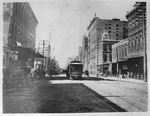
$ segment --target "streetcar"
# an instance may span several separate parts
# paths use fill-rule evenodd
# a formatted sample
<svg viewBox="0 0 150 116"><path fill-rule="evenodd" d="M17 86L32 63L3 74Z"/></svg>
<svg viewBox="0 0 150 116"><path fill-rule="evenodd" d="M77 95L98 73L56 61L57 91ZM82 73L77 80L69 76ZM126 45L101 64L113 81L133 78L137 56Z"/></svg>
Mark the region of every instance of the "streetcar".
<svg viewBox="0 0 150 116"><path fill-rule="evenodd" d="M74 79L82 79L83 68L83 64L79 61L72 61L68 66L67 70L68 74L67 75L70 80L71 78Z"/></svg>

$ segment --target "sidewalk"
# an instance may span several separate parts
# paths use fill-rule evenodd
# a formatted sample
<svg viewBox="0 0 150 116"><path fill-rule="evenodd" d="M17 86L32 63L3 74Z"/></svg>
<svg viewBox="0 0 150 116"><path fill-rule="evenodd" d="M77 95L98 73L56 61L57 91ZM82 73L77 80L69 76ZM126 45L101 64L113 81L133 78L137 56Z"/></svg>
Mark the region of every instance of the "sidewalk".
<svg viewBox="0 0 150 116"><path fill-rule="evenodd" d="M102 76L98 76L98 78L101 78L107 80L112 80L126 82L134 83L141 84L147 84L147 82L144 82L144 80L133 79L129 78L120 78L108 76L106 77Z"/></svg>
<svg viewBox="0 0 150 116"><path fill-rule="evenodd" d="M123 78L111 77L109 76L107 77L100 76L95 78L100 78L100 81L90 81L84 82L85 85L106 99L110 101L118 106L122 108L128 112L146 112L148 109L148 86L147 88L148 83L143 80L132 79L128 78Z"/></svg>

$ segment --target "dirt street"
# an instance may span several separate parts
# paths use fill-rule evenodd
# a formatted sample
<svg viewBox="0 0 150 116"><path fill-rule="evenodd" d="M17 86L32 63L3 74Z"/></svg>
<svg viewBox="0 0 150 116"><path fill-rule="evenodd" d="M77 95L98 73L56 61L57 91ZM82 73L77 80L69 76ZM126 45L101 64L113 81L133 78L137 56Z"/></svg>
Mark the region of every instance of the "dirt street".
<svg viewBox="0 0 150 116"><path fill-rule="evenodd" d="M68 80L64 77L56 77L50 81L49 79L42 81L35 81L28 87L19 89L19 88L11 90L4 91L3 96L3 112L6 113L74 113L81 112L79 113L86 112L116 112L116 110L112 107L107 104L88 90L82 83L75 83L76 80L73 80L75 82L73 84L71 80ZM70 81L70 83L54 84L51 82L56 80L60 80L58 81L65 80Z"/></svg>
<svg viewBox="0 0 150 116"><path fill-rule="evenodd" d="M76 113L93 112L91 113L98 112L143 112L147 111L148 105L148 101L147 103L148 98L147 85L145 84L140 84L132 82L132 83L128 82L124 82L115 80L107 80L99 78L89 77L85 77L81 80L71 80L67 79L63 74L63 76L59 75L60 76L53 76L52 78L48 78L42 81L38 80L34 81L27 89L27 87L11 89L12 90L5 90L3 93L3 112L6 113Z"/></svg>

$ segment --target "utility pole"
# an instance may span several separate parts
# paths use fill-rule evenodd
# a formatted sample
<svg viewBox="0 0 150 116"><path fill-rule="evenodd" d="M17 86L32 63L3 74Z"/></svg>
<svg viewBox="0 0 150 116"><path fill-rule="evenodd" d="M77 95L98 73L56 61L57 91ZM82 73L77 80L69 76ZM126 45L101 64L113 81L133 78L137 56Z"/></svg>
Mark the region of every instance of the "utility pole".
<svg viewBox="0 0 150 116"><path fill-rule="evenodd" d="M45 42L43 39L43 55L44 57L44 52ZM42 66L42 71L44 68L44 59L43 57Z"/></svg>
<svg viewBox="0 0 150 116"><path fill-rule="evenodd" d="M39 50L40 42L39 42L37 51L37 55L36 58L37 56L36 61L36 68L37 70L37 66L39 59Z"/></svg>
<svg viewBox="0 0 150 116"><path fill-rule="evenodd" d="M48 68L48 61L50 57L50 42L51 32L50 32L48 44L48 50L46 63L46 71Z"/></svg>

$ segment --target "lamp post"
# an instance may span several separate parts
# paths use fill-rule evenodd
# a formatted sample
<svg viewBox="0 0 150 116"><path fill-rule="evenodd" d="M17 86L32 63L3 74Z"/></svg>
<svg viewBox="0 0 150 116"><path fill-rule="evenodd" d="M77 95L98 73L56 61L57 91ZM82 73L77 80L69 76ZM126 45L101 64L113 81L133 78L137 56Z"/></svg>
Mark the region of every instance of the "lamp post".
<svg viewBox="0 0 150 116"><path fill-rule="evenodd" d="M51 45L50 46L51 30L49 34L49 39L48 39L48 52L47 52L47 59L46 59L46 71L47 71L47 74L50 73L50 76L51 76ZM49 66L48 66L49 63ZM51 27L51 26L50 26ZM48 67L49 67L49 68ZM49 72L50 71L50 72Z"/></svg>

